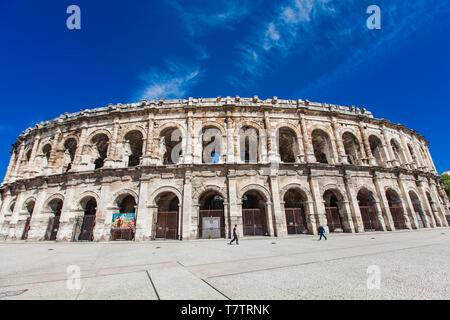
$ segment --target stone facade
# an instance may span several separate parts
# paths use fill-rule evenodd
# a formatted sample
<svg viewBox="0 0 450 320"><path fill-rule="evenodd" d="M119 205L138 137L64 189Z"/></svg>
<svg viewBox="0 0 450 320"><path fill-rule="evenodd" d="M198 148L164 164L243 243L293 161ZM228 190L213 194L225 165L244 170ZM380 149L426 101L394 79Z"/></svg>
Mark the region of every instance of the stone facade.
<svg viewBox="0 0 450 320"><path fill-rule="evenodd" d="M136 216L135 241L163 238L194 239L205 237L202 231L203 217L217 217L220 221L220 237L229 238L235 224L243 236L266 235L281 237L301 233L316 234L318 226L322 225L332 232L364 232L368 230L389 231L400 229L447 227L448 201L423 136L401 125L374 118L368 110L299 100L262 99L254 98L227 98L145 101L140 103L115 105L63 115L56 119L40 123L24 131L13 146L11 160L1 187L0 240L48 240L75 241L82 240L111 241L112 214L118 212L134 212ZM205 148L212 139L205 132L206 128L213 131L214 141L221 143L220 151L207 152L215 161L205 161ZM86 239L81 235L86 227L93 233ZM89 228L86 216L93 217ZM243 129L252 133L247 136L242 135Z"/></svg>

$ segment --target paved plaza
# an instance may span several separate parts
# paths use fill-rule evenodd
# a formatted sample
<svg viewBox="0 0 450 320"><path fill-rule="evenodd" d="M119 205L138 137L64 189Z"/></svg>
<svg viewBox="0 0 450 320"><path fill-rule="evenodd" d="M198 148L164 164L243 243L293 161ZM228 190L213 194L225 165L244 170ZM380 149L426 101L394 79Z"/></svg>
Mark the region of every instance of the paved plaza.
<svg viewBox="0 0 450 320"><path fill-rule="evenodd" d="M226 240L170 241L146 242L62 243L49 242L31 243L0 243L0 299L195 299L366 299L450 299L450 227L415 231L379 232L359 234L331 234L327 240L317 241L317 237L308 235L283 238L263 238L241 239L240 245L228 245ZM366 282L374 273L368 273L369 266L377 266L380 273L379 289L369 289ZM80 270L81 280L78 289L68 272L69 266L77 266L69 270Z"/></svg>

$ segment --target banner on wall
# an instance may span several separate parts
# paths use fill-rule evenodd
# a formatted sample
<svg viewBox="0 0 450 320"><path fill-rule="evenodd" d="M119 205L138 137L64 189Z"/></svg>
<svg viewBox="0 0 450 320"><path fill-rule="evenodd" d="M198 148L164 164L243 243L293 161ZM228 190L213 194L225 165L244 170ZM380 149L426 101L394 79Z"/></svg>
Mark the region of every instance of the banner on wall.
<svg viewBox="0 0 450 320"><path fill-rule="evenodd" d="M117 214L113 214L111 231L134 231L135 229L135 213L115 213Z"/></svg>

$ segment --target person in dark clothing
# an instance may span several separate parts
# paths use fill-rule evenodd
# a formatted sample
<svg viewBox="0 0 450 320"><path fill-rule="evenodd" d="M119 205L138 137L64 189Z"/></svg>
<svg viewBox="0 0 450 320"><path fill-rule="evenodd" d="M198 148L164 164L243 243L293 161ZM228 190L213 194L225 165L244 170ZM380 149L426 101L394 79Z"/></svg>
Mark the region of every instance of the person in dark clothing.
<svg viewBox="0 0 450 320"><path fill-rule="evenodd" d="M238 241L238 237L239 233L238 232L237 225L235 225L235 227L233 229L233 238L230 242L229 244L231 245L235 240L236 242L236 244L239 245Z"/></svg>
<svg viewBox="0 0 450 320"><path fill-rule="evenodd" d="M320 226L318 230L319 232L320 237L318 241L319 241L323 238L321 237L324 237L326 241L327 239L327 237L325 235L325 230L323 226Z"/></svg>

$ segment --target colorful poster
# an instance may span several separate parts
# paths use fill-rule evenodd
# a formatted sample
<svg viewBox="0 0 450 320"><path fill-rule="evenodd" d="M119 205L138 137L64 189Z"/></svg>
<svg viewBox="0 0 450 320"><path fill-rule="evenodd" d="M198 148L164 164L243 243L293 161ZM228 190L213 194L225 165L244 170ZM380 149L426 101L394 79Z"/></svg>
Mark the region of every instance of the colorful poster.
<svg viewBox="0 0 450 320"><path fill-rule="evenodd" d="M115 213L117 214L113 214L112 223L112 231L121 231L130 230L134 231L135 227L135 213Z"/></svg>

